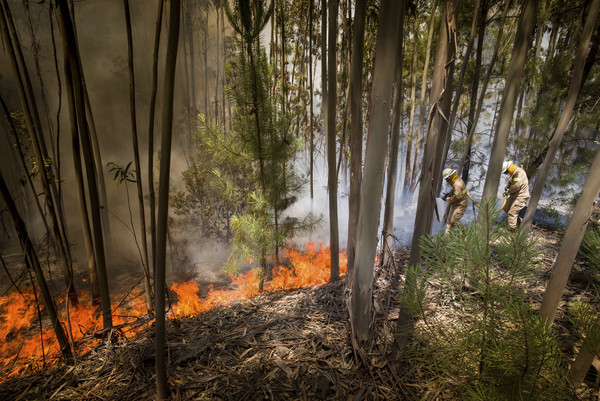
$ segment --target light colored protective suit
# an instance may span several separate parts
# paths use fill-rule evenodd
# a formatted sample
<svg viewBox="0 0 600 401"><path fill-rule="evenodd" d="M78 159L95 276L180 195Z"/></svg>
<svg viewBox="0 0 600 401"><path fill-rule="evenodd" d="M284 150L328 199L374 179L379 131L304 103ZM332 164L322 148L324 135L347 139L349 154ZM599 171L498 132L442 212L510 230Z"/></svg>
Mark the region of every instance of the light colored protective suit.
<svg viewBox="0 0 600 401"><path fill-rule="evenodd" d="M462 228L466 228L464 224L459 221L463 216L468 205L467 191L466 186L463 180L455 174L446 179L451 186L451 190L445 200L449 203L450 207L447 218L446 234L449 233L452 227L457 226Z"/></svg>
<svg viewBox="0 0 600 401"><path fill-rule="evenodd" d="M525 172L522 168L512 165L509 168L509 173L513 170L506 187L507 199L503 209L508 215L508 223L509 229L513 230L516 229L518 221L518 214L526 205L530 197L529 188L529 184L527 176ZM517 168L510 168L513 166Z"/></svg>

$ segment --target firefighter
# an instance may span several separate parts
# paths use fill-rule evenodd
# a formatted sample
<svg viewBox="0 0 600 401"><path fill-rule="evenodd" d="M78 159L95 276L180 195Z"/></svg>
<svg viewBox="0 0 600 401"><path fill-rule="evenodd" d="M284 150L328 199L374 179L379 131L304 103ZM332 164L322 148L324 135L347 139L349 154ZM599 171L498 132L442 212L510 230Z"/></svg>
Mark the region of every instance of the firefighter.
<svg viewBox="0 0 600 401"><path fill-rule="evenodd" d="M505 203L503 209L508 215L508 226L510 230L515 230L522 220L518 215L521 210L525 207L530 195L528 178L522 167L519 167L511 161L504 161L502 168L503 173L509 175L509 178L503 195L507 198Z"/></svg>
<svg viewBox="0 0 600 401"><path fill-rule="evenodd" d="M467 227L459 221L463 216L468 205L467 194L467 190L463 180L458 176L456 170L445 168L442 173L444 178L451 187L450 191L444 195L442 199L448 203L444 219L447 219L446 234L448 234L453 226L457 226L463 228Z"/></svg>

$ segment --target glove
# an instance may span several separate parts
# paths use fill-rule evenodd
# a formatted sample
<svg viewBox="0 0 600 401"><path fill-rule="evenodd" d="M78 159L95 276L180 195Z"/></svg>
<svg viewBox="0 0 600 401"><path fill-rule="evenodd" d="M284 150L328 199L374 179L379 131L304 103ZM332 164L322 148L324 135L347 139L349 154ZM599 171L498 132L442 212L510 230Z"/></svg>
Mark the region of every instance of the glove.
<svg viewBox="0 0 600 401"><path fill-rule="evenodd" d="M508 191L506 188L505 191L503 193L503 197L507 197L508 193Z"/></svg>
<svg viewBox="0 0 600 401"><path fill-rule="evenodd" d="M447 201L449 197L450 193L445 193L442 198L442 200Z"/></svg>

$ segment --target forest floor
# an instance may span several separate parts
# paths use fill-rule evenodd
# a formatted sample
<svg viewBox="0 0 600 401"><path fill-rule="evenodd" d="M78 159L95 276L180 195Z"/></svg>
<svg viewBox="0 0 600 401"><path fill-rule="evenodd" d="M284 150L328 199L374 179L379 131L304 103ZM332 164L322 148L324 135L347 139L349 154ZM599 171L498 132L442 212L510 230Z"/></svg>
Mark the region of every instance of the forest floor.
<svg viewBox="0 0 600 401"><path fill-rule="evenodd" d="M373 344L367 355L359 358L351 345L345 300L346 288L344 279L328 285L272 293L240 301L202 313L196 317L167 320L168 362L169 385L173 400L450 400L461 399L454 388L427 379L417 364L399 365L390 359L399 311L398 295L408 261L409 249L397 249L394 262L386 268L375 268ZM153 326L134 337L96 346L79 355L74 365L59 363L41 371L26 373L0 383L0 400L155 400L155 379ZM565 358L574 358L575 349L565 314L565 305L569 300L588 295L591 300L596 300L597 288L592 288L584 270L576 264L557 316L556 326ZM537 275L526 290L531 305L540 304L562 234L547 231L533 230L541 252ZM588 381L578 391L580 400L598 399L598 383Z"/></svg>

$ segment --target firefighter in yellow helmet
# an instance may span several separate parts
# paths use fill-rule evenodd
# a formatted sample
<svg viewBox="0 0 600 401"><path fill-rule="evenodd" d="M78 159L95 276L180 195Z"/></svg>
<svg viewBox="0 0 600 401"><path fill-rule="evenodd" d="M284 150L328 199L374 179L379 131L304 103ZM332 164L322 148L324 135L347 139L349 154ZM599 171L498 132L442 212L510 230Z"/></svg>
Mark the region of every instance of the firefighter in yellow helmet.
<svg viewBox="0 0 600 401"><path fill-rule="evenodd" d="M459 221L464 215L465 212L468 205L466 184L464 182L457 174L456 170L445 168L442 173L444 178L452 188L448 193L444 195L442 199L448 202L447 219L446 234L449 233L452 227L457 226L464 228L466 226Z"/></svg>
<svg viewBox="0 0 600 401"><path fill-rule="evenodd" d="M510 230L515 230L520 220L518 214L525 206L530 197L528 178L524 170L516 165L511 161L504 161L502 168L503 173L509 175L508 183L507 183L504 194L507 198L503 210L508 214L508 226Z"/></svg>

